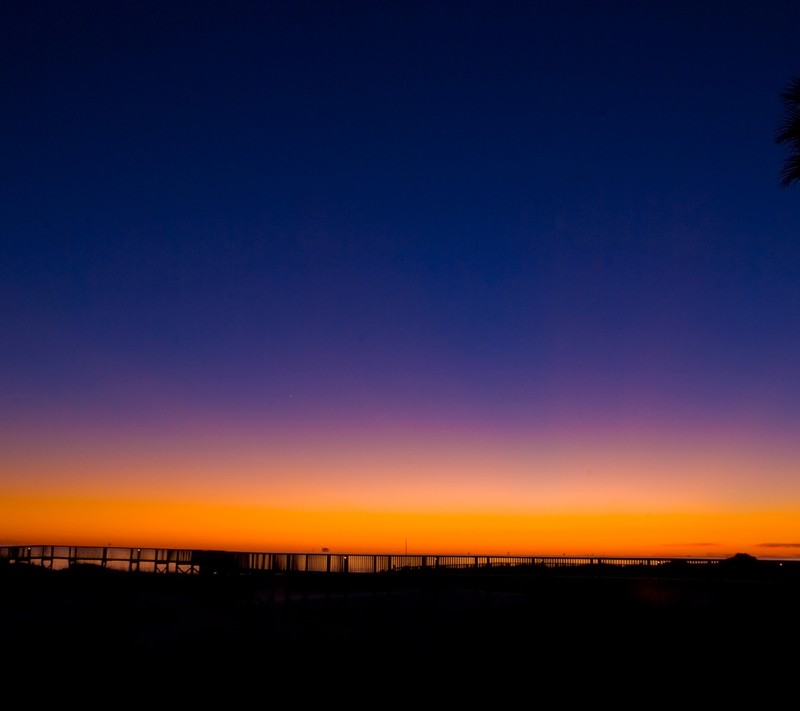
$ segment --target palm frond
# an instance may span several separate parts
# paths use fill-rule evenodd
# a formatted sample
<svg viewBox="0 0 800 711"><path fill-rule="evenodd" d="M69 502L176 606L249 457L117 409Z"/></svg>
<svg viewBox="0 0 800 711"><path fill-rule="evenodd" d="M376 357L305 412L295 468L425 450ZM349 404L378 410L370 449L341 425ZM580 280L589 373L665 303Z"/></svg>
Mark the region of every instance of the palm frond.
<svg viewBox="0 0 800 711"><path fill-rule="evenodd" d="M789 82L784 90L780 92L780 97L782 101L787 108L800 108L800 76L794 76Z"/></svg>
<svg viewBox="0 0 800 711"><path fill-rule="evenodd" d="M784 90L780 92L780 97L784 107L784 115L777 128L774 140L778 144L785 144L791 153L785 160L780 173L780 183L781 187L787 187L793 183L800 183L800 76L794 76L789 82Z"/></svg>
<svg viewBox="0 0 800 711"><path fill-rule="evenodd" d="M799 153L786 159L780 174L780 185L783 187L787 187L794 183L800 183L800 153Z"/></svg>
<svg viewBox="0 0 800 711"><path fill-rule="evenodd" d="M800 110L797 109L788 110L778 125L775 140L776 143L791 143L800 139Z"/></svg>

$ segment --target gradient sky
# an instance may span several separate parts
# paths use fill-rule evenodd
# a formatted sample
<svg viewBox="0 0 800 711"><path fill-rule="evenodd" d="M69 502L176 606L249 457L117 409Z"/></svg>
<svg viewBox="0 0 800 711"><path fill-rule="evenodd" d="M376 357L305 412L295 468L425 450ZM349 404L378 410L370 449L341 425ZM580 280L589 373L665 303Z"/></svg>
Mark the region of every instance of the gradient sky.
<svg viewBox="0 0 800 711"><path fill-rule="evenodd" d="M800 557L800 186L778 187L785 149L773 141L782 110L779 93L800 69L800 2L766 2L414 2L114 2L2 0L0 18L0 544L107 545L296 552L428 553Z"/></svg>

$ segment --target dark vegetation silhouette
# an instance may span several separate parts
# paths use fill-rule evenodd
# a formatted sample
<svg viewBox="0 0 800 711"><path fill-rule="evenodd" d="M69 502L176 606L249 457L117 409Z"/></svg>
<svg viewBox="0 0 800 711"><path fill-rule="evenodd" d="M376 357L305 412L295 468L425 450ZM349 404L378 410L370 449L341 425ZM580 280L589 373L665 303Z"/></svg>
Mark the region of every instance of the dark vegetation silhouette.
<svg viewBox="0 0 800 711"><path fill-rule="evenodd" d="M784 114L779 124L775 138L775 143L785 145L791 153L785 160L780 175L780 183L781 187L787 187L794 183L800 183L800 76L794 76L780 94L783 105Z"/></svg>

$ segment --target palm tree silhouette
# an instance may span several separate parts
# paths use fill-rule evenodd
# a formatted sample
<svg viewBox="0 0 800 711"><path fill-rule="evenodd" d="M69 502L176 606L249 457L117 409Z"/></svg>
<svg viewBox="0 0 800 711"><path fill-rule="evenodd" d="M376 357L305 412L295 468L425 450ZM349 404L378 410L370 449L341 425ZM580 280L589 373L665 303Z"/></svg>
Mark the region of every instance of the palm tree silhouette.
<svg viewBox="0 0 800 711"><path fill-rule="evenodd" d="M780 185L785 188L795 182L800 183L800 76L795 76L790 81L786 88L779 94L784 107L784 115L779 124L775 141L779 144L786 144L790 152L783 165L780 175Z"/></svg>

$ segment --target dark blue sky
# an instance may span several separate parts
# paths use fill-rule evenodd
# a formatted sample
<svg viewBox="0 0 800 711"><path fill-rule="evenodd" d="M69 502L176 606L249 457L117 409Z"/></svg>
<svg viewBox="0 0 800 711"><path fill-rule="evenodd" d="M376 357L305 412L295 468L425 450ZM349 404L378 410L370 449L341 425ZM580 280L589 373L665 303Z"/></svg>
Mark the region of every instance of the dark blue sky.
<svg viewBox="0 0 800 711"><path fill-rule="evenodd" d="M785 150L772 142L781 111L778 93L800 69L799 2L48 2L5 0L0 5L0 415L7 424L168 420L190 412L229 422L297 420L298 425L420 421L524 431L552 422L686 424L735 423L792 433L800 424L800 192L777 186Z"/></svg>

